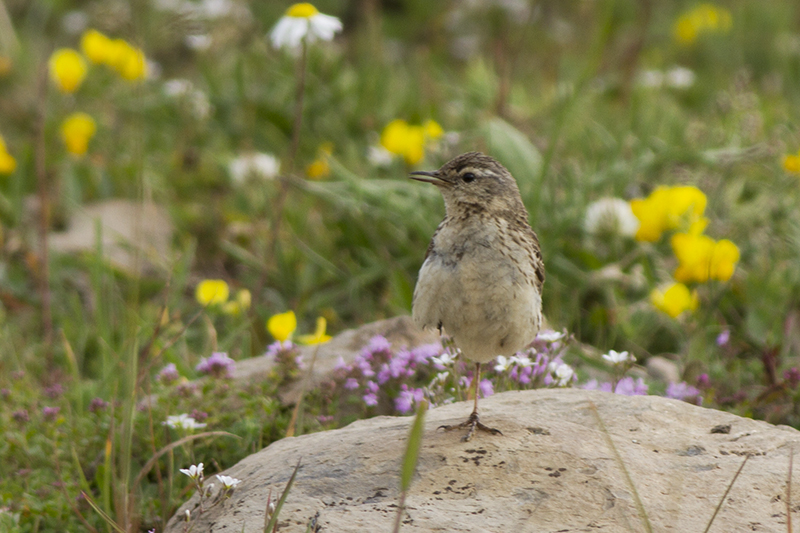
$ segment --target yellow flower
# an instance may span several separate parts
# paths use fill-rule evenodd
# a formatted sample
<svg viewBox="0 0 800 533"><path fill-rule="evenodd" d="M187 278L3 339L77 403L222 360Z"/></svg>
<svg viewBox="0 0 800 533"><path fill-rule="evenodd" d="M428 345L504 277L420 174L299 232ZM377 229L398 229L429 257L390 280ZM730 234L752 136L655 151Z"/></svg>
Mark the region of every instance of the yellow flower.
<svg viewBox="0 0 800 533"><path fill-rule="evenodd" d="M333 143L327 142L321 145L319 149L319 157L306 167L306 174L310 179L319 180L326 178L330 175L330 165L328 160L333 151Z"/></svg>
<svg viewBox="0 0 800 533"><path fill-rule="evenodd" d="M800 173L800 153L796 154L789 154L783 157L783 167L785 171L792 173Z"/></svg>
<svg viewBox="0 0 800 533"><path fill-rule="evenodd" d="M283 313L274 315L267 320L267 328L270 334L278 341L283 342L290 339L297 326L296 316L292 310Z"/></svg>
<svg viewBox="0 0 800 533"><path fill-rule="evenodd" d="M138 48L132 46L122 39L114 39L111 43L108 60L108 65L116 71L120 76L129 81L134 81L145 78L146 74L146 65L144 53Z"/></svg>
<svg viewBox="0 0 800 533"><path fill-rule="evenodd" d="M438 123L433 120L429 120L423 125L425 136L430 139L437 139L443 136L444 132L443 128Z"/></svg>
<svg viewBox="0 0 800 533"><path fill-rule="evenodd" d="M246 289L240 289L236 294L233 301L226 302L223 307L223 312L227 314L236 316L250 308L252 297L250 291Z"/></svg>
<svg viewBox="0 0 800 533"><path fill-rule="evenodd" d="M74 155L80 156L86 153L88 149L88 144L90 140L94 135L96 131L96 123L89 114L78 112L70 115L65 119L61 126L61 132L62 138L68 151Z"/></svg>
<svg viewBox="0 0 800 533"><path fill-rule="evenodd" d="M297 3L289 7L285 15L289 17L300 18L310 18L318 14L319 12L315 6L309 3Z"/></svg>
<svg viewBox="0 0 800 533"><path fill-rule="evenodd" d="M639 219L640 225L635 237L639 241L655 242L659 240L664 231L683 228L692 233L701 233L707 224L707 220L703 216L707 201L705 194L694 186L665 187L660 185L649 197L642 199L635 199L630 202L631 208L634 214Z"/></svg>
<svg viewBox="0 0 800 533"><path fill-rule="evenodd" d="M685 311L692 311L696 309L698 305L698 298L695 290L690 292L687 286L681 283L674 283L663 292L659 289L655 289L651 292L650 299L655 307L669 315L670 317L675 318Z"/></svg>
<svg viewBox="0 0 800 533"><path fill-rule="evenodd" d="M408 165L414 165L423 159L427 141L439 138L444 132L440 125L431 119L421 126L408 124L405 120L397 119L387 124L381 135L380 143L389 152L403 157Z"/></svg>
<svg viewBox="0 0 800 533"><path fill-rule="evenodd" d="M740 256L739 250L734 243L728 240L721 240L717 242L705 235L679 233L674 235L671 240L672 248L680 264L673 273L676 280L686 283L694 281L703 283L713 278L722 281L728 281L732 276Z"/></svg>
<svg viewBox="0 0 800 533"><path fill-rule="evenodd" d="M95 29L88 29L83 34L80 43L81 49L86 57L94 64L109 64L110 54L112 48L112 40L108 37Z"/></svg>
<svg viewBox="0 0 800 533"><path fill-rule="evenodd" d="M224 280L214 279L207 279L198 284L195 295L197 302L204 306L211 306L225 303L229 297L229 286Z"/></svg>
<svg viewBox="0 0 800 533"><path fill-rule="evenodd" d="M700 35L706 33L725 33L732 27L732 15L727 9L719 7L709 3L703 3L682 14L675 22L673 26L673 36L678 43L684 45L690 45L694 44Z"/></svg>
<svg viewBox="0 0 800 533"><path fill-rule="evenodd" d="M11 174L16 168L16 162L15 158L8 153L6 145L4 140L2 136L0 136L0 174Z"/></svg>
<svg viewBox="0 0 800 533"><path fill-rule="evenodd" d="M312 345L320 344L328 342L332 337L325 334L326 330L326 319L323 317L317 317L316 328L314 333L310 335L301 335L298 340L303 344Z"/></svg>
<svg viewBox="0 0 800 533"><path fill-rule="evenodd" d="M85 77L87 72L86 62L78 52L72 49L62 48L54 52L49 59L49 69L51 78L62 92L67 93L71 93L78 89Z"/></svg>

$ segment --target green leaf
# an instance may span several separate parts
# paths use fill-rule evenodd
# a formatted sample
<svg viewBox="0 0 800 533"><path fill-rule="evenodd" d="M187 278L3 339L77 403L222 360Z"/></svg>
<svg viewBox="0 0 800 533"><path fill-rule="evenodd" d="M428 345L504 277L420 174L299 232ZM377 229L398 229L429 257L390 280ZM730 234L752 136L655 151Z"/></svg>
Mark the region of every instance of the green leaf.
<svg viewBox="0 0 800 533"><path fill-rule="evenodd" d="M499 118L494 118L483 124L482 133L486 140L489 154L500 161L512 174L516 179L523 198L533 203L529 208L534 209L538 203L538 190L540 186L539 181L541 177L542 157L539 151L531 142L525 134L510 124Z"/></svg>
<svg viewBox="0 0 800 533"><path fill-rule="evenodd" d="M419 404L413 425L412 426L404 459L401 474L401 491L405 492L409 489L413 475L417 465L419 450L421 445L424 429L424 419L428 405L428 401L424 401Z"/></svg>

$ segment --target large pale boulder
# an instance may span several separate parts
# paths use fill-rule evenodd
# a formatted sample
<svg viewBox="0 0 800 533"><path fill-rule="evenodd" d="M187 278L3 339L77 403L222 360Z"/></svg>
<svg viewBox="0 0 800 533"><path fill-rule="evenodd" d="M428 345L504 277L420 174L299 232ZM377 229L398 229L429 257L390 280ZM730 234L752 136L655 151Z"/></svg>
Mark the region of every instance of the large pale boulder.
<svg viewBox="0 0 800 533"><path fill-rule="evenodd" d="M468 415L472 404L463 402L432 409L428 412L418 467L403 517L402 531L495 532L603 531L608 532L703 532L745 457L751 456L728 494L710 532L786 532L788 458L800 440L799 431L655 396L629 397L594 391L572 390L539 390L498 394L481 402L482 421L503 431L502 437L479 433L470 443L460 442L461 433L436 430L439 425L459 422ZM338 430L284 439L241 461L224 473L243 480L230 499L199 513L197 495L181 507L166 529L174 533L183 531L186 524L177 520L190 510L195 522L191 532L262 532L268 493L275 499L284 488L298 459L303 464L280 516L280 532L303 532L314 515L320 532L391 532L398 505L399 471L412 418L380 417L357 422ZM795 503L791 505L795 523L800 522Z"/></svg>

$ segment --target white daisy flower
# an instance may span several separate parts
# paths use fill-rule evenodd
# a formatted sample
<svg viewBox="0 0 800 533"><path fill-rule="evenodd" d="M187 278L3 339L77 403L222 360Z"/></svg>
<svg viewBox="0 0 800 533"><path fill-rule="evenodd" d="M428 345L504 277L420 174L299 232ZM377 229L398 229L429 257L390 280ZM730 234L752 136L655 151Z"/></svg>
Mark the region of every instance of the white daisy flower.
<svg viewBox="0 0 800 533"><path fill-rule="evenodd" d="M367 159L373 166L380 167L387 167L393 162L393 154L382 146L370 146L368 149Z"/></svg>
<svg viewBox="0 0 800 533"><path fill-rule="evenodd" d="M685 89L691 87L694 83L696 79L695 73L691 70L687 68L679 66L674 66L665 73L665 81L667 86L678 89Z"/></svg>
<svg viewBox="0 0 800 533"><path fill-rule="evenodd" d="M639 220L633 213L629 203L619 198L602 198L588 205L583 226L588 234L599 235L618 234L623 236L634 237L639 227Z"/></svg>
<svg viewBox="0 0 800 533"><path fill-rule="evenodd" d="M510 362L513 363L522 368L532 367L534 363L528 356L522 355L515 355L510 358Z"/></svg>
<svg viewBox="0 0 800 533"><path fill-rule="evenodd" d="M305 38L310 43L318 40L331 41L336 33L342 30L343 26L338 18L329 15L321 14L311 3L298 3L291 6L270 32L270 37L274 48L297 48Z"/></svg>

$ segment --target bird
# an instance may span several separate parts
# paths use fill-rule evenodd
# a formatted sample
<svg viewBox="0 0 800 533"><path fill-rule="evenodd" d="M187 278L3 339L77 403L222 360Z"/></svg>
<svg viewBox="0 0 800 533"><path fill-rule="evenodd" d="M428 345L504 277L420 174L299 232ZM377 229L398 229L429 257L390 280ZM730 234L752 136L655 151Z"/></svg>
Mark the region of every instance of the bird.
<svg viewBox="0 0 800 533"><path fill-rule="evenodd" d="M434 232L419 273L412 300L412 318L415 324L425 330L435 329L448 335L465 358L476 363L472 383L474 390L474 408L468 419L461 424L440 426L443 430L468 429L461 441L469 442L477 430L500 436L503 432L480 423L478 412L478 386L482 364L490 362L500 355L511 356L527 347L535 338L542 324L542 291L545 278L545 269L538 237L529 224L529 216L521 197L516 180L508 170L494 158L479 152L467 152L452 159L435 171L415 171L410 173L410 179L435 185L444 197L445 217Z"/></svg>

